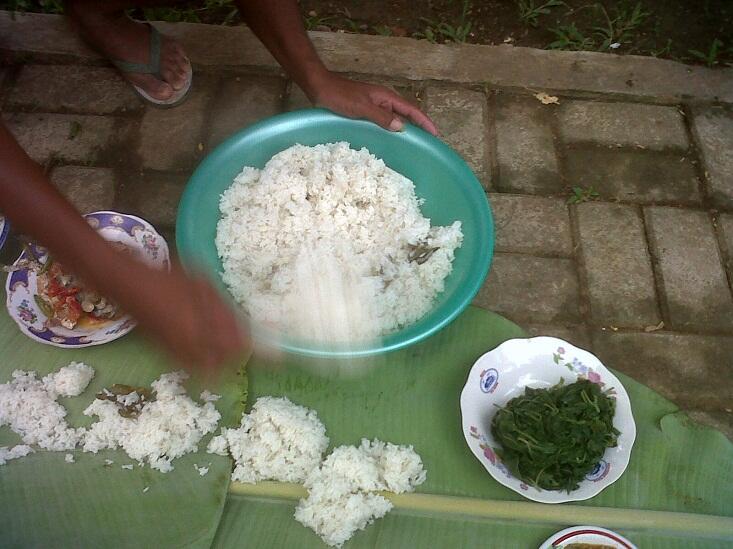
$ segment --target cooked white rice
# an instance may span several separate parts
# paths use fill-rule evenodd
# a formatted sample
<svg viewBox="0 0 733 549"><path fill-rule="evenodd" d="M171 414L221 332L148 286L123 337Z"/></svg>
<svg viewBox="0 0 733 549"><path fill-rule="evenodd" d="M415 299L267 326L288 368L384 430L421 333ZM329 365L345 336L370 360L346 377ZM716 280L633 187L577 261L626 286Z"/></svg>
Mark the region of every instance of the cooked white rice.
<svg viewBox="0 0 733 549"><path fill-rule="evenodd" d="M181 371L164 374L151 384L155 394L155 400L145 403L137 418L125 418L119 414L117 405L113 401L96 399L83 413L89 416L98 416L99 420L90 426L83 439L83 451L96 453L100 450L121 448L134 460L147 463L153 468L165 473L173 469L172 460L198 450L198 444L203 436L214 431L221 416L210 400L199 405L187 395L182 385L188 375Z"/></svg>
<svg viewBox="0 0 733 549"><path fill-rule="evenodd" d="M93 376L93 369L81 363L72 363L46 376L41 381L36 378L36 372L17 370L12 373L12 380L0 385L0 427L7 424L12 431L18 434L26 445L36 445L46 450L61 451L73 449L84 433L84 428L70 428L65 419L67 411L57 400L61 396L76 396L84 390ZM21 450L15 450L16 454Z"/></svg>
<svg viewBox="0 0 733 549"><path fill-rule="evenodd" d="M353 150L343 142L311 147L296 145L272 157L262 170L245 167L221 197L216 245L223 264L223 279L237 301L248 311L255 321L278 326L292 334L310 339L338 342L370 339L414 322L427 313L451 270L455 250L463 241L460 220L447 227L433 226L421 213L412 181L392 170L365 149ZM421 251L435 249L424 262L415 260Z"/></svg>
<svg viewBox="0 0 733 549"><path fill-rule="evenodd" d="M5 464L9 461L14 459L18 459L26 456L35 451L28 445L16 445L12 447L0 447L0 466Z"/></svg>
<svg viewBox="0 0 733 549"><path fill-rule="evenodd" d="M312 529L329 545L339 546L352 537L354 533L387 513L392 507L391 501L373 492L386 490L398 493L411 491L425 480L426 474L419 456L410 446L400 446L375 440L363 439L360 446L342 446L337 448L325 459L320 468L313 470L304 483L308 491L308 497L300 500L295 512L295 519Z"/></svg>
<svg viewBox="0 0 733 549"><path fill-rule="evenodd" d="M287 482L302 482L310 472L318 467L329 442L326 432L315 411L295 404L286 398L262 397L256 401L249 414L243 414L240 427L236 429L222 428L222 434L212 439L208 447L208 452L226 455L228 450L235 461L232 479L240 482L253 483L269 479Z"/></svg>

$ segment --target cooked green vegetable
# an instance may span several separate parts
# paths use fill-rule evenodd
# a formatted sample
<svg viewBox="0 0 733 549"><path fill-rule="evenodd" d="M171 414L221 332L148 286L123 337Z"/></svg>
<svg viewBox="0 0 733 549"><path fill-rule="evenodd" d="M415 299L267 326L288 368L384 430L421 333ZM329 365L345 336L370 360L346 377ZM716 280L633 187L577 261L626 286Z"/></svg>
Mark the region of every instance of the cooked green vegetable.
<svg viewBox="0 0 733 549"><path fill-rule="evenodd" d="M601 459L606 449L616 445L619 432L612 426L616 401L605 393L599 385L585 379L568 385L560 383L548 389L525 388L525 394L511 400L494 415L491 428L493 436L502 445L496 451L506 467L516 476L528 484L546 490L574 490Z"/></svg>

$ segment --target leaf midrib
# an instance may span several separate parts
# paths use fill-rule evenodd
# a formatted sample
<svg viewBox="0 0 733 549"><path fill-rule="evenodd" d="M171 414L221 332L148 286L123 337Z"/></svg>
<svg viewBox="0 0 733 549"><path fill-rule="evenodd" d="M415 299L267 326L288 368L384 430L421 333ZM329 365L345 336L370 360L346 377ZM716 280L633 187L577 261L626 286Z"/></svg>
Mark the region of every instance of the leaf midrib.
<svg viewBox="0 0 733 549"><path fill-rule="evenodd" d="M420 493L398 494L385 492L381 494L391 501L395 509L425 513L439 513L443 518L447 515L504 520L519 520L537 523L556 524L560 523L577 524L593 524L612 528L649 530L700 538L733 539L733 517L690 513L574 505L569 504L553 505L521 501L507 501ZM265 481L254 485L235 482L230 483L229 493L238 496L286 500L297 500L307 495L305 488L298 484Z"/></svg>

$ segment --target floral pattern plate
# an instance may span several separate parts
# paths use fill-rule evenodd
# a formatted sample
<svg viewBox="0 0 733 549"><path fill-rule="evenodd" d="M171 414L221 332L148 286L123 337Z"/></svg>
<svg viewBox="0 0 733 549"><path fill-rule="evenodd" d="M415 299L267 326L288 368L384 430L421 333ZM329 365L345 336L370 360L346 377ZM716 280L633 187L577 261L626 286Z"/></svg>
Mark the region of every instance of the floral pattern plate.
<svg viewBox="0 0 733 549"><path fill-rule="evenodd" d="M2 248L7 238L9 231L9 223L5 219L3 215L0 215L0 249Z"/></svg>
<svg viewBox="0 0 733 549"><path fill-rule="evenodd" d="M584 500L592 497L617 480L627 467L636 433L636 429L628 396L620 381L592 354L557 338L547 337L536 337L528 339L512 339L480 357L473 366L461 394L460 403L464 436L471 451L496 481L529 499L545 503L555 503ZM614 425L620 432L617 446L606 450L603 458L573 492L542 490L528 485L512 475L501 461L496 451L498 445L491 433L491 421L498 406L503 406L513 398L524 394L524 387L549 388L562 380L571 384L582 377L600 385L617 401Z"/></svg>
<svg viewBox="0 0 733 549"><path fill-rule="evenodd" d="M594 526L575 526L558 532L546 540L538 549L562 549L573 544L581 544L596 545L616 549L637 549L637 547L624 537L617 533L606 529Z"/></svg>
<svg viewBox="0 0 733 549"><path fill-rule="evenodd" d="M58 347L76 348L103 344L116 339L130 332L135 327L135 321L127 315L91 328L76 328L70 330L58 325L50 325L47 318L35 301L37 274L24 268L9 274L6 282L7 308L10 315L18 325L23 333L37 341ZM153 267L169 270L169 250L166 242L149 223L135 216L109 211L100 211L84 215L88 223L106 240L125 244L138 259ZM33 252L42 261L46 259L47 251L39 246L33 246ZM25 250L15 263L27 257Z"/></svg>

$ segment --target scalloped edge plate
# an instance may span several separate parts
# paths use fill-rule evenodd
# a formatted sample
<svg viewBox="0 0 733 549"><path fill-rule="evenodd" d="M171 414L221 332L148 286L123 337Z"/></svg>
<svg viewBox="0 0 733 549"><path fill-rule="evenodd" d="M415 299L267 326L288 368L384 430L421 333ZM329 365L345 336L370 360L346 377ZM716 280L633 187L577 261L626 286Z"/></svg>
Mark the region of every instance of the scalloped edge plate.
<svg viewBox="0 0 733 549"><path fill-rule="evenodd" d="M575 526L563 530L554 534L543 543L538 549L562 549L566 543L577 543L600 544L617 549L638 549L634 544L624 537L617 533L607 529L595 526Z"/></svg>
<svg viewBox="0 0 733 549"><path fill-rule="evenodd" d="M496 481L531 500L544 503L557 503L586 500L596 495L619 478L628 465L636 433L629 397L621 382L600 361L596 356L561 339L550 337L509 340L479 358L472 367L460 397L463 433L470 450ZM522 395L525 387L550 387L562 380L571 384L581 377L600 384L618 400L613 424L620 432L617 447L607 449L602 459L576 490L569 492L541 490L528 485L512 475L502 463L495 449L498 445L491 434L490 426L496 406L503 406L514 397Z"/></svg>
<svg viewBox="0 0 733 549"><path fill-rule="evenodd" d="M124 336L134 328L137 323L127 314L113 321L102 324L92 329L79 329L69 330L60 326L47 326L47 318L35 301L36 285L36 274L25 269L11 272L6 279L6 306L9 314L25 335L41 343L63 348L77 348L104 344ZM142 252L141 259L150 266L168 270L170 266L169 249L166 241L154 228L150 223L136 216L110 211L99 211L83 215L85 219L104 238L109 241L122 242ZM47 256L47 249L34 245L34 253L41 259ZM15 261L14 265L27 256L25 250Z"/></svg>

